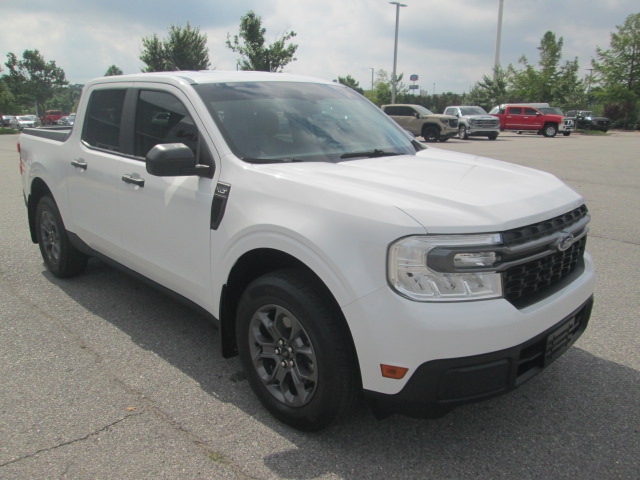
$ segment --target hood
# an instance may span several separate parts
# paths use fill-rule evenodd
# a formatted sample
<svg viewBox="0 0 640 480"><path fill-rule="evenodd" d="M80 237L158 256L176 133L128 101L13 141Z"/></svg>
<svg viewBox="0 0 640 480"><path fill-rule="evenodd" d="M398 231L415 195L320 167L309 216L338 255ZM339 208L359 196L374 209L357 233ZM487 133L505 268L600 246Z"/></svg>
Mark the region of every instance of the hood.
<svg viewBox="0 0 640 480"><path fill-rule="evenodd" d="M255 168L279 178L279 189L283 180L297 183L295 190L300 191L301 183L307 196L321 202L328 198L342 197L345 205L358 202L367 202L372 209L393 207L400 210L424 227L428 233L476 233L501 231L537 222L559 215L583 204L582 197L554 176L548 173L500 161L433 148L429 148L416 155L362 159L337 163L299 163L256 165ZM280 192L286 195L286 188Z"/></svg>
<svg viewBox="0 0 640 480"><path fill-rule="evenodd" d="M495 116L487 114L477 114L475 115L465 115L461 116L466 119L481 120L495 120L496 118Z"/></svg>
<svg viewBox="0 0 640 480"><path fill-rule="evenodd" d="M458 118L455 116L451 115L439 114L434 113L432 114L427 115L425 114L421 114L421 118L433 118L448 119L453 119L457 120Z"/></svg>

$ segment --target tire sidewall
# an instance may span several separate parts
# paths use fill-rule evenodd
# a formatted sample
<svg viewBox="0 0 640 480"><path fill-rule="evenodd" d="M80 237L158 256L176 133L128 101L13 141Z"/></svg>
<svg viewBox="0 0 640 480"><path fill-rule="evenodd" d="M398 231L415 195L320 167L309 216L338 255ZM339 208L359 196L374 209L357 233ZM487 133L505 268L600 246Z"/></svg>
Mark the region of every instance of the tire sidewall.
<svg viewBox="0 0 640 480"><path fill-rule="evenodd" d="M238 308L236 330L236 338L241 361L251 388L266 408L279 420L296 428L304 430L317 430L326 426L345 412L345 402L350 404L343 394L352 387L346 387L340 382L353 382L352 367L346 353L349 347L342 336L343 345L335 345L340 340L335 337L336 325L326 326L334 316L321 297L307 289L303 292L296 288L288 278L287 270L281 273L265 275L251 283L243 295ZM306 332L315 354L318 379L315 392L308 403L300 407L292 407L281 402L268 391L257 374L251 358L249 344L249 329L254 313L266 305L279 305L293 314Z"/></svg>
<svg viewBox="0 0 640 480"><path fill-rule="evenodd" d="M36 236L42 257L48 270L56 277L65 278L76 275L83 270L86 265L87 257L76 250L70 242L59 210L54 200L48 196L44 196L38 202L35 219ZM53 262L45 249L43 241L42 224L42 216L46 211L52 215L57 232L59 244L59 257L58 262Z"/></svg>

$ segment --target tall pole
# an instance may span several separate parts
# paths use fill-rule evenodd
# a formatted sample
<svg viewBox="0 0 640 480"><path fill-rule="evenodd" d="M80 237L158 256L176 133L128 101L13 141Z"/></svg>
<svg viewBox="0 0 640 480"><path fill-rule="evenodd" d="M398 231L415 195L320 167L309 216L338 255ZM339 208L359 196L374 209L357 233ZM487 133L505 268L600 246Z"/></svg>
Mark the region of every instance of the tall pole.
<svg viewBox="0 0 640 480"><path fill-rule="evenodd" d="M498 22L497 33L495 54L494 67L494 79L495 79L498 69L500 65L500 56L501 36L502 26L503 12L504 0L499 0L499 9Z"/></svg>
<svg viewBox="0 0 640 480"><path fill-rule="evenodd" d="M371 89L373 93L374 87L374 68L372 67L370 67L371 71Z"/></svg>
<svg viewBox="0 0 640 480"><path fill-rule="evenodd" d="M396 15L395 32L394 55L393 67L392 78L392 96L391 103L395 103L396 99L397 85L396 77L397 57L398 38L399 24L399 8L408 6L397 2L388 2L391 4L396 6Z"/></svg>

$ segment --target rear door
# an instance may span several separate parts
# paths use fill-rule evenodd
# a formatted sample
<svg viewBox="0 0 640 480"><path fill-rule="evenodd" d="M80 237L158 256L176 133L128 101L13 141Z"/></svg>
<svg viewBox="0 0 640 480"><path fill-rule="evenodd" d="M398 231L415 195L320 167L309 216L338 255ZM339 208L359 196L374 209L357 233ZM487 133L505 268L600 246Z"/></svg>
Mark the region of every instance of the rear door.
<svg viewBox="0 0 640 480"><path fill-rule="evenodd" d="M213 163L211 151L203 135L204 128L188 99L179 89L170 86L144 85L136 89L131 105L132 155L122 159L119 186L120 214L123 243L129 267L204 307L212 303L210 263L211 210L214 191L214 181L210 178L193 176L157 177L146 173L145 156L154 145L165 143L184 143L192 149L201 163Z"/></svg>
<svg viewBox="0 0 640 480"><path fill-rule="evenodd" d="M111 85L106 88L98 87L92 91L86 110L80 145L73 157L65 160L69 162L65 167L69 170L67 181L70 208L74 232L93 249L118 261L122 260L122 242L120 228L118 193L123 146L122 115L127 90L124 85L115 87Z"/></svg>
<svg viewBox="0 0 640 480"><path fill-rule="evenodd" d="M510 129L521 129L525 126L523 116L523 107L507 107L505 117L505 128Z"/></svg>

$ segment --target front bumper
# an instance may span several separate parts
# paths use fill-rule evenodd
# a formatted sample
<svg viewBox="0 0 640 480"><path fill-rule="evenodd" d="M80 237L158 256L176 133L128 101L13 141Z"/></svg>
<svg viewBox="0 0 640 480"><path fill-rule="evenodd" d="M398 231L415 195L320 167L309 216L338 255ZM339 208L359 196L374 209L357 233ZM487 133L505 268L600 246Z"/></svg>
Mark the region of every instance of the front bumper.
<svg viewBox="0 0 640 480"><path fill-rule="evenodd" d="M393 396L365 390L365 394L377 415L383 415L396 412L419 417L430 417L439 416L451 410L454 406L483 400L509 392L528 380L548 366L565 352L580 336L586 328L592 311L593 297L557 324L522 344L503 350L480 355L431 361L420 365L402 390Z"/></svg>

